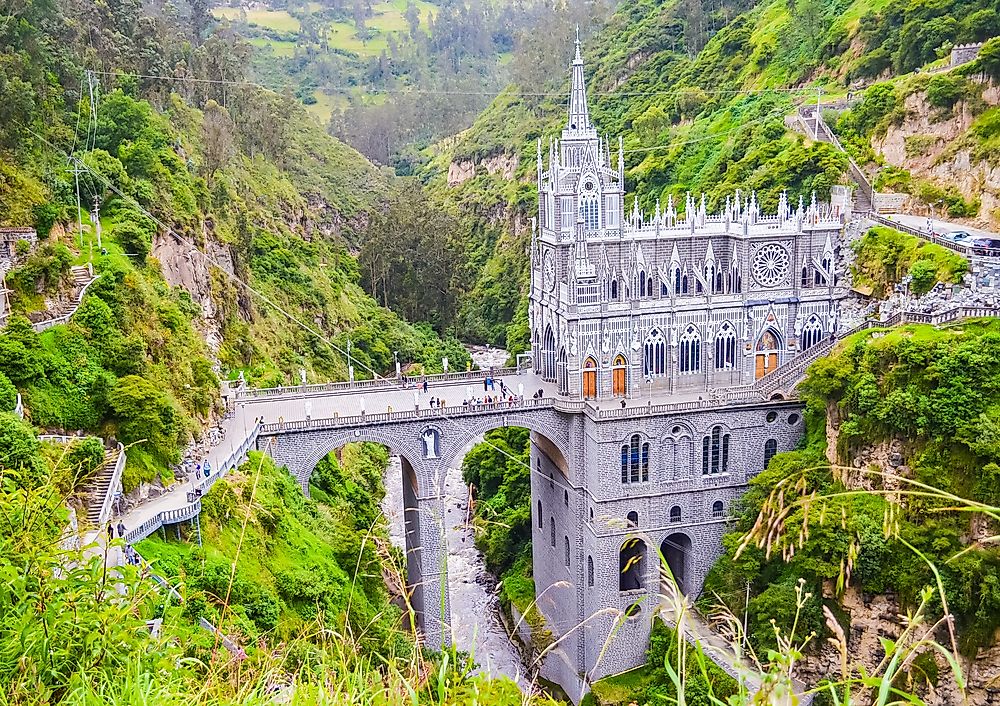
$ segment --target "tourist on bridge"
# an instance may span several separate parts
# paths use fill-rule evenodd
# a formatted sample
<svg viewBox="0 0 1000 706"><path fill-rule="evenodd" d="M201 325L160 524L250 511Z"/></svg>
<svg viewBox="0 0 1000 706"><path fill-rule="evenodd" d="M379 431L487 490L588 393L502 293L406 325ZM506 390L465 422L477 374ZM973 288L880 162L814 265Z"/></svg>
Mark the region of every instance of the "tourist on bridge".
<svg viewBox="0 0 1000 706"><path fill-rule="evenodd" d="M110 522L107 527L108 540L109 542L113 540L114 538L114 525Z"/></svg>
<svg viewBox="0 0 1000 706"><path fill-rule="evenodd" d="M125 526L120 519L117 525L117 531L120 538L124 539L125 537L126 530Z"/></svg>
<svg viewBox="0 0 1000 706"><path fill-rule="evenodd" d="M422 385L422 389L425 394L428 392L428 386L429 388L428 382L425 377L423 380Z"/></svg>
<svg viewBox="0 0 1000 706"><path fill-rule="evenodd" d="M204 478L208 478L211 473L211 469L210 462L206 459L203 465Z"/></svg>

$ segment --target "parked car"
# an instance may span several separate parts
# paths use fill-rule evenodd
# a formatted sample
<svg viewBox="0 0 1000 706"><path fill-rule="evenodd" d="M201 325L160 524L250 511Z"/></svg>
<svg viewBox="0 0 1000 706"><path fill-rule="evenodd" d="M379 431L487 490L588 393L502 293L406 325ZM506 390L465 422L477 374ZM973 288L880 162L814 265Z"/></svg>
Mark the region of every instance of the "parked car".
<svg viewBox="0 0 1000 706"><path fill-rule="evenodd" d="M956 243L963 243L973 236L972 234L964 230L956 230L942 233L941 236Z"/></svg>
<svg viewBox="0 0 1000 706"><path fill-rule="evenodd" d="M1000 250L1000 239L980 237L966 239L962 244L977 248L985 248L995 250Z"/></svg>

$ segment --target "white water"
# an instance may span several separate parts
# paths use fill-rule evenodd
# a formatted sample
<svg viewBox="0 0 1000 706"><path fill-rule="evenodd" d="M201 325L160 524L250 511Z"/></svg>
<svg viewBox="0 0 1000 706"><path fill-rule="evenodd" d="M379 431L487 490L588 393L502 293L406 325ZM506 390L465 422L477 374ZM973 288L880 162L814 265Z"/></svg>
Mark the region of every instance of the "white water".
<svg viewBox="0 0 1000 706"><path fill-rule="evenodd" d="M500 620L497 597L486 587L494 582L486 570L482 555L474 546L472 533L468 523L468 488L463 484L460 469L449 469L445 478L446 508L445 526L448 551L448 578L451 607L451 626L453 643L460 650L469 652L480 666L477 671L492 677L506 676L525 688L529 680L517 648L510 640ZM386 495L382 503L382 509L389 522L391 543L404 550L402 475L399 458L392 456L385 478Z"/></svg>

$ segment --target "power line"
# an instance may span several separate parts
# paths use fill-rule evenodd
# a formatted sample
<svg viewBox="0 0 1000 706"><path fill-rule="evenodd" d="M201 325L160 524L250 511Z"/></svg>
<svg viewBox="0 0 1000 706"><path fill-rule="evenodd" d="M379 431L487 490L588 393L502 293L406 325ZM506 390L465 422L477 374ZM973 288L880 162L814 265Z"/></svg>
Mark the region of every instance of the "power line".
<svg viewBox="0 0 1000 706"><path fill-rule="evenodd" d="M132 78L182 83L192 83L212 85L247 86L275 90L296 89L295 85L287 83L269 83L245 80L225 79L214 79L191 76L169 76L112 71L92 70L94 74L118 78ZM340 93L354 93L359 91L368 94L403 95L409 94L424 95L486 96L497 97L506 89L499 91L478 91L410 88L400 89L346 85L338 86L317 87L317 90ZM754 95L798 93L815 91L813 87L768 87L752 89L698 89L709 95ZM652 97L676 94L676 89L660 91L592 91L588 95L600 97ZM517 95L527 97L568 99L566 92L533 92L517 90Z"/></svg>

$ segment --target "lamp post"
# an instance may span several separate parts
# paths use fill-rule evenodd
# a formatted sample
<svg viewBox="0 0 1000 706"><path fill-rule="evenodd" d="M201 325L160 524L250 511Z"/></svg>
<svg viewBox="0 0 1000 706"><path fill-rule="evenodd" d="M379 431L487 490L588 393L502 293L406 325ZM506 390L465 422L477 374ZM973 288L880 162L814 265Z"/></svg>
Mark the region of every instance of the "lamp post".
<svg viewBox="0 0 1000 706"><path fill-rule="evenodd" d="M351 356L352 342L348 336L347 343L347 356L348 362L349 382L353 383L355 375L354 374L354 368Z"/></svg>

